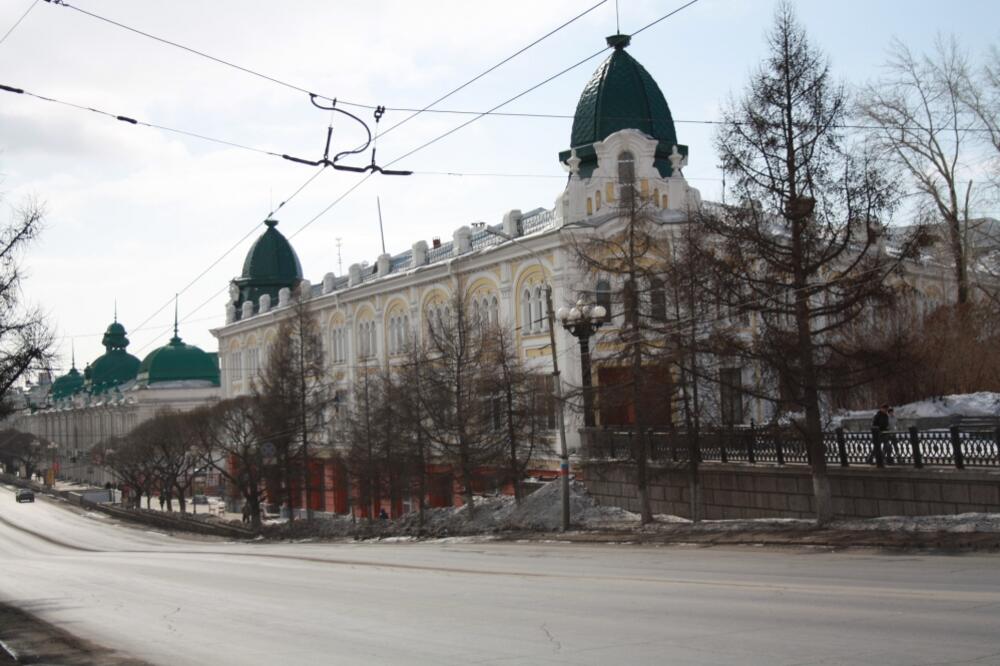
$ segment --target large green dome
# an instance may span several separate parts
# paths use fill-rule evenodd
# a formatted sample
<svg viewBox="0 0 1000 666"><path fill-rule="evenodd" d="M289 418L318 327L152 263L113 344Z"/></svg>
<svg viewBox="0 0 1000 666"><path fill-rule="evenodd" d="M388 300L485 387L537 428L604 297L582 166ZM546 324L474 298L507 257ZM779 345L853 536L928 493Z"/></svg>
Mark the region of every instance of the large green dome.
<svg viewBox="0 0 1000 666"><path fill-rule="evenodd" d="M183 343L176 333L168 344L149 353L142 362L138 374L138 381L147 385L165 382L190 381L206 381L217 387L220 383L218 366L214 355L207 353L196 346Z"/></svg>
<svg viewBox="0 0 1000 666"><path fill-rule="evenodd" d="M125 329L121 324L115 321L107 329L103 337L102 342L106 349L105 353L93 361L88 367L89 373L85 372L91 393L98 394L123 384L136 378L140 363L139 359L127 353L126 349L129 343Z"/></svg>
<svg viewBox="0 0 1000 666"><path fill-rule="evenodd" d="M303 277L301 265L296 253L286 238L276 228L278 221L269 219L265 221L267 229L254 243L245 259L241 276L233 282L239 287L240 293L236 304L239 311L241 303L248 300L254 302L256 308L260 296L267 293L276 301L281 288L294 288Z"/></svg>
<svg viewBox="0 0 1000 666"><path fill-rule="evenodd" d="M636 129L658 140L654 164L665 178L673 174L669 159L673 146L677 144L676 130L669 107L664 96L656 82L643 66L624 50L631 39L626 35L614 35L607 38L609 46L614 47L614 51L598 68L583 90L577 105L572 128L570 144L581 160L581 177L588 177L596 165L596 154L591 144L602 141L615 132L625 129ZM559 159L564 162L571 156L571 151L562 151ZM687 155L687 147L678 145L678 151L683 155Z"/></svg>
<svg viewBox="0 0 1000 666"><path fill-rule="evenodd" d="M51 398L56 401L64 400L72 396L81 391L84 387L85 380L83 375L74 366L67 373L53 381L50 391Z"/></svg>

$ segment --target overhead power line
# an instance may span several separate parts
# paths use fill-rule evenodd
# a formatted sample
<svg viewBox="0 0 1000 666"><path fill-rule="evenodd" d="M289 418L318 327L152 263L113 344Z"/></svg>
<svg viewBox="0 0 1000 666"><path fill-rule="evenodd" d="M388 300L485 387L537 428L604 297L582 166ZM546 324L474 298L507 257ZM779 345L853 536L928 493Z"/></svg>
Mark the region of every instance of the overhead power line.
<svg viewBox="0 0 1000 666"><path fill-rule="evenodd" d="M406 153L389 162L385 166L390 166L432 145L484 117L545 85L582 65L608 50L610 46L605 47L567 67L553 75L498 104L487 111L479 113L469 120L427 141ZM665 14L635 31L632 36L637 35L697 3L700 0L689 0L688 2Z"/></svg>
<svg viewBox="0 0 1000 666"><path fill-rule="evenodd" d="M92 18L158 42L187 52L291 90L347 105L374 110L379 105L354 102L341 99L334 95L320 94L301 86L206 52L148 32L68 3L64 0L45 0L51 4L68 8ZM498 68L507 62L606 3L609 0L601 0L565 22L467 82L421 109L412 109L415 115L426 111L436 104ZM393 127L399 126L409 120L408 117Z"/></svg>
<svg viewBox="0 0 1000 666"><path fill-rule="evenodd" d="M28 8L12 25L0 39L0 44L1 46L14 31L35 7L40 0L34 0Z"/></svg>
<svg viewBox="0 0 1000 666"><path fill-rule="evenodd" d="M20 94L44 101L96 114L134 126L142 126L190 137L205 141L253 152L281 158L281 154L263 149L186 130L171 127L141 120L128 116L89 106L83 105L36 93L17 87L0 84L0 90L16 94Z"/></svg>

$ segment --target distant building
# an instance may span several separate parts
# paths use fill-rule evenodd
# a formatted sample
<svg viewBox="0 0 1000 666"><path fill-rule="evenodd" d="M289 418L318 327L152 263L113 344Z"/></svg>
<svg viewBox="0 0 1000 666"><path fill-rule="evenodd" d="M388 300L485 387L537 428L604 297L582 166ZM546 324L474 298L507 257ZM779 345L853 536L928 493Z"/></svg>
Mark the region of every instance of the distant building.
<svg viewBox="0 0 1000 666"><path fill-rule="evenodd" d="M106 352L85 367L82 373L76 368L74 359L68 372L47 385L47 390L34 389L23 394L19 407L4 423L3 427L29 432L57 444L52 457L40 463L40 468L57 467L57 477L98 484L112 481L107 471L96 462L91 450L107 442L109 438L124 435L139 424L165 409L185 411L217 400L220 392L217 354L206 352L181 340L175 327L174 335L167 344L152 351L141 361L126 351L129 343L124 326L116 320L107 328L102 340Z"/></svg>

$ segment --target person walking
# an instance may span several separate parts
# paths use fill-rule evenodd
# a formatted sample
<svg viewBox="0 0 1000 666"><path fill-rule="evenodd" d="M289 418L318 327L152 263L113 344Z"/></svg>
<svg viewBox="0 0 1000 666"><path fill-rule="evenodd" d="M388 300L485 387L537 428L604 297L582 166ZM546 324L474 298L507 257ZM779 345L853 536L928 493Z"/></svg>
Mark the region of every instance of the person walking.
<svg viewBox="0 0 1000 666"><path fill-rule="evenodd" d="M878 430L878 439L882 439L890 427L889 411L891 407L887 404L883 404L875 414L872 421L873 437L872 448L866 460L867 464L874 464L877 458L876 451L876 446L875 431Z"/></svg>

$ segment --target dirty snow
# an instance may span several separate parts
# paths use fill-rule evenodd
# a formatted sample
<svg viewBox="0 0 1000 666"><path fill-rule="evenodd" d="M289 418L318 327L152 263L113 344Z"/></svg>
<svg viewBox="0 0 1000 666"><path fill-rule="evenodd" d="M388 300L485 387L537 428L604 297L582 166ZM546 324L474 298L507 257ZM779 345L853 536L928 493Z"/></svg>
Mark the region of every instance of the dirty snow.
<svg viewBox="0 0 1000 666"><path fill-rule="evenodd" d="M986 391L967 394L957 394L935 397L907 404L894 406L895 416L900 419L937 418L953 416L987 417L1000 415L1000 393ZM871 418L878 409L877 405L869 409L839 412L835 416L833 421L838 422L842 420Z"/></svg>
<svg viewBox="0 0 1000 666"><path fill-rule="evenodd" d="M470 538L486 538L504 532L556 532L561 526L561 486L558 480L544 485L517 505L511 496L478 497L471 516L467 506L426 509L422 525L416 511L395 520L369 522L363 519L354 521L348 516L322 517L310 524L300 520L290 524L268 526L266 534L271 537L300 540L311 537L340 538L373 538L391 542L404 541L417 538L449 539L461 542ZM817 523L811 519L773 518L722 520L705 520L695 523L685 518L664 514L654 516L653 523L643 526L639 515L620 508L600 505L587 491L582 483L574 480L571 484L571 527L577 531L620 531L642 533L672 532L679 528L694 532L781 531L803 531L816 529ZM1000 533L1000 514L967 513L953 516L891 517L834 521L828 528L847 531L965 532L985 532Z"/></svg>

